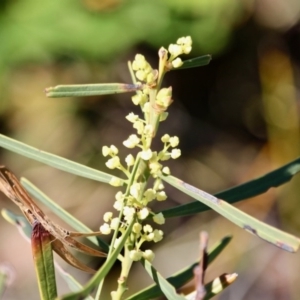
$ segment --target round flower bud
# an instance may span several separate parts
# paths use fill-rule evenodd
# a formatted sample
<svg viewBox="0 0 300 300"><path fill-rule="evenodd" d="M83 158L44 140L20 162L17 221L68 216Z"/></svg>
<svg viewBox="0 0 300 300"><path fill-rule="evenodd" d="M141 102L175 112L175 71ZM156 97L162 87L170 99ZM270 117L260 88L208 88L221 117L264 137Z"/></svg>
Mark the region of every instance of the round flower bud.
<svg viewBox="0 0 300 300"><path fill-rule="evenodd" d="M153 229L151 225L147 224L143 226L143 230L145 234L146 233L148 232L149 233L153 231Z"/></svg>
<svg viewBox="0 0 300 300"><path fill-rule="evenodd" d="M146 149L148 150L141 151L141 158L145 160L147 160L151 159L152 155L152 153L151 149Z"/></svg>
<svg viewBox="0 0 300 300"><path fill-rule="evenodd" d="M139 219L142 220L146 219L149 214L149 209L145 207L141 209L137 214Z"/></svg>
<svg viewBox="0 0 300 300"><path fill-rule="evenodd" d="M119 222L119 218L117 217L115 218L113 218L110 223L110 225L111 229L116 230L118 226Z"/></svg>
<svg viewBox="0 0 300 300"><path fill-rule="evenodd" d="M116 156L110 159L105 163L108 168L110 169L114 169L119 167L120 165L120 160L118 156Z"/></svg>
<svg viewBox="0 0 300 300"><path fill-rule="evenodd" d="M158 241L162 240L163 236L163 232L164 231L160 230L155 229L153 233L154 233L154 236L153 241L156 242L160 242Z"/></svg>
<svg viewBox="0 0 300 300"><path fill-rule="evenodd" d="M137 121L139 118L139 116L131 112L132 113L129 113L126 117L127 120L133 123Z"/></svg>
<svg viewBox="0 0 300 300"><path fill-rule="evenodd" d="M165 223L165 219L162 213L157 213L159 214L154 215L153 220L154 222L160 225L164 224Z"/></svg>
<svg viewBox="0 0 300 300"><path fill-rule="evenodd" d="M155 255L152 250L148 249L143 252L143 257L150 262L152 262L154 259Z"/></svg>
<svg viewBox="0 0 300 300"><path fill-rule="evenodd" d="M128 167L133 166L135 161L133 156L134 155L130 154L126 156L125 161Z"/></svg>
<svg viewBox="0 0 300 300"><path fill-rule="evenodd" d="M112 212L106 212L103 217L103 218L105 222L109 222L112 218L113 214Z"/></svg>
<svg viewBox="0 0 300 300"><path fill-rule="evenodd" d="M165 143L169 142L170 136L167 134L166 134L162 136L161 140L164 144Z"/></svg>
<svg viewBox="0 0 300 300"><path fill-rule="evenodd" d="M182 66L183 64L182 60L180 59L182 58L177 57L176 59L172 61L172 64L173 68L178 68Z"/></svg>
<svg viewBox="0 0 300 300"><path fill-rule="evenodd" d="M141 251L133 250L131 250L129 254L129 258L130 256L131 260L136 261L138 261L142 258L143 254Z"/></svg>
<svg viewBox="0 0 300 300"><path fill-rule="evenodd" d="M123 180L120 180L122 179L116 177L112 177L109 183L111 185L116 187L124 185L123 184Z"/></svg>
<svg viewBox="0 0 300 300"><path fill-rule="evenodd" d="M165 191L159 191L158 193L157 191L156 197L157 201L163 201L167 199L167 195L166 195Z"/></svg>
<svg viewBox="0 0 300 300"><path fill-rule="evenodd" d="M104 157L105 157L111 154L111 149L107 146L103 146L102 149L102 153Z"/></svg>
<svg viewBox="0 0 300 300"><path fill-rule="evenodd" d="M169 140L169 144L170 142L171 147L175 147L178 146L179 142L179 138L177 136L173 136L175 137L171 137Z"/></svg>
<svg viewBox="0 0 300 300"><path fill-rule="evenodd" d="M100 229L101 233L107 235L111 233L111 229L109 225L106 223L104 223L101 227L100 225Z"/></svg>
<svg viewBox="0 0 300 300"><path fill-rule="evenodd" d="M117 147L116 147L113 145L110 146L111 152L115 155L119 154L118 153L118 151Z"/></svg>
<svg viewBox="0 0 300 300"><path fill-rule="evenodd" d="M174 160L175 159L179 157L180 157L181 153L181 150L179 149L173 149L171 152L171 156Z"/></svg>
<svg viewBox="0 0 300 300"><path fill-rule="evenodd" d="M137 234L139 234L141 232L142 226L140 223L135 223L132 228L132 231Z"/></svg>
<svg viewBox="0 0 300 300"><path fill-rule="evenodd" d="M169 167L164 167L162 170L163 173L167 175L170 175L171 173Z"/></svg>

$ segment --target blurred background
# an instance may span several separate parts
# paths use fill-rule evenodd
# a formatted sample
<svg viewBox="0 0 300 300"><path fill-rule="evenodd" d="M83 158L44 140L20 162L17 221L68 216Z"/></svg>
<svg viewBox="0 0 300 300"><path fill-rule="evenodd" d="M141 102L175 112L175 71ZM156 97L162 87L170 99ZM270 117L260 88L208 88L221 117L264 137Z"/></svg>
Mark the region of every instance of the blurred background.
<svg viewBox="0 0 300 300"><path fill-rule="evenodd" d="M137 109L131 103L129 94L99 97L48 99L43 92L46 87L64 84L131 82L126 62L133 59L136 53L144 54L153 67L157 67L157 52L160 46L166 47L182 36L190 35L193 40L193 50L189 58L210 53L214 57L208 66L168 73L164 85L173 87L174 102L171 107L169 119L161 125L159 134L179 135L183 157L169 164L172 174L210 193L218 192L262 175L298 157L300 152L299 110L300 38L300 2L296 0L163 0L144 1L134 0L66 0L62 1L0 0L0 132L28 144L107 172L101 152L103 145L117 145L123 158L128 152L121 144L133 130L124 116ZM233 240L216 261L208 268L206 282L225 272L239 274L237 281L216 299L299 299L299 279L300 254L285 253L251 235L210 211L190 217L170 219L163 228L166 238L153 248L156 254L154 265L166 277L198 259L199 253L199 232L204 229L209 233L211 246L226 235L233 235ZM94 230L98 230L104 212L112 209L116 189L103 184L71 175L0 148L0 162L8 167L19 177L26 177L58 203ZM300 175L287 184L235 205L245 212L296 235L300 236ZM30 247L13 226L1 219L0 263L9 263L14 271L14 279L3 295L3 299L39 299ZM128 295L152 282L137 263L130 277ZM154 206L155 211L191 201L189 197L168 187L168 201ZM115 288L119 269L118 264L111 273L106 288L107 292ZM88 280L88 275L64 265L67 270L83 283ZM17 208L1 194L0 207L19 212ZM102 261L80 255L90 265L98 268ZM59 294L69 291L58 274ZM60 224L66 226L45 208L46 213ZM192 282L184 291L193 289Z"/></svg>

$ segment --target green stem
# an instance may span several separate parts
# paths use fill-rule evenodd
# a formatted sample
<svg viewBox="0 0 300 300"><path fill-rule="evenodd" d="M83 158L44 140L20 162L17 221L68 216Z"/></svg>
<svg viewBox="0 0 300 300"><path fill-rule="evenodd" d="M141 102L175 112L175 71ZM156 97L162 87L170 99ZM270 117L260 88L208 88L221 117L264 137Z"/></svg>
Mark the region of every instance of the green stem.
<svg viewBox="0 0 300 300"><path fill-rule="evenodd" d="M124 254L124 259L122 262L122 270L120 276L118 280L118 288L115 295L114 296L113 300L118 300L122 299L123 294L127 291L127 281L130 270L133 262L129 256L131 246L130 248L128 244L123 248L125 249Z"/></svg>

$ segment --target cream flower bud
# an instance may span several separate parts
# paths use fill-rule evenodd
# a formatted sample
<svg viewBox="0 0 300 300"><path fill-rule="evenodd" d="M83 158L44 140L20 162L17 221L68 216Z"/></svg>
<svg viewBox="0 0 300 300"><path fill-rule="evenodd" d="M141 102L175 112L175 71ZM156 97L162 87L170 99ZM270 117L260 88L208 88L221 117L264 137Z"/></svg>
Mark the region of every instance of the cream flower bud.
<svg viewBox="0 0 300 300"><path fill-rule="evenodd" d="M150 170L152 175L153 174L154 174L160 171L162 167L163 166L159 163L157 162L153 162L149 164Z"/></svg>
<svg viewBox="0 0 300 300"><path fill-rule="evenodd" d="M130 216L130 217L134 215L136 211L134 207L125 206L123 210L123 213L125 217Z"/></svg>
<svg viewBox="0 0 300 300"><path fill-rule="evenodd" d="M171 137L167 134L166 134L162 136L161 140L164 144L165 143L169 142L170 138Z"/></svg>
<svg viewBox="0 0 300 300"><path fill-rule="evenodd" d="M139 234L140 233L142 229L142 225L139 223L135 223L132 228L132 231L137 234Z"/></svg>
<svg viewBox="0 0 300 300"><path fill-rule="evenodd" d="M135 183L131 185L130 190L130 195L134 197L136 199L138 199L140 194L141 184L139 183Z"/></svg>
<svg viewBox="0 0 300 300"><path fill-rule="evenodd" d="M147 63L144 56L140 54L136 54L135 59L132 64L132 66L133 70L144 69L146 67Z"/></svg>
<svg viewBox="0 0 300 300"><path fill-rule="evenodd" d="M133 123L137 121L139 118L139 116L131 112L132 113L129 113L126 117L127 120Z"/></svg>
<svg viewBox="0 0 300 300"><path fill-rule="evenodd" d="M156 242L160 242L158 241L162 240L163 236L163 232L164 231L155 229L153 233L154 235L153 241Z"/></svg>
<svg viewBox="0 0 300 300"><path fill-rule="evenodd" d="M153 126L150 124L149 124L145 126L144 129L144 133L145 135L149 135L152 136L153 134L153 130L154 132Z"/></svg>
<svg viewBox="0 0 300 300"><path fill-rule="evenodd" d="M140 140L137 135L133 134L131 135L130 135L128 139L123 142L123 145L128 148L133 148L139 144Z"/></svg>
<svg viewBox="0 0 300 300"><path fill-rule="evenodd" d="M191 52L192 48L191 46L185 45L183 48L183 53L185 54L189 54Z"/></svg>
<svg viewBox="0 0 300 300"><path fill-rule="evenodd" d="M163 183L160 183L157 188L159 190L165 189L164 188L164 187Z"/></svg>
<svg viewBox="0 0 300 300"><path fill-rule="evenodd" d="M146 60L144 56L145 55L140 54L136 54L135 56L135 60L139 62L141 65L138 67L143 68L144 68L146 64Z"/></svg>
<svg viewBox="0 0 300 300"><path fill-rule="evenodd" d="M190 36L185 36L187 37L182 37L178 39L176 43L179 45L184 45L191 46L192 44L192 40Z"/></svg>
<svg viewBox="0 0 300 300"><path fill-rule="evenodd" d="M123 202L119 201L115 201L113 205L113 206L117 211L121 211L121 210L123 206Z"/></svg>
<svg viewBox="0 0 300 300"><path fill-rule="evenodd" d="M105 157L111 154L111 149L107 146L103 146L102 149L102 153L104 157Z"/></svg>
<svg viewBox="0 0 300 300"><path fill-rule="evenodd" d="M163 201L167 199L167 195L166 195L165 191L159 191L158 193L157 191L156 197L157 201Z"/></svg>
<svg viewBox="0 0 300 300"><path fill-rule="evenodd" d="M153 221L158 224L161 225L165 223L165 219L162 213L159 213L153 216Z"/></svg>
<svg viewBox="0 0 300 300"><path fill-rule="evenodd" d="M154 72L149 73L146 77L146 81L149 85L151 83L155 80L155 76Z"/></svg>
<svg viewBox="0 0 300 300"><path fill-rule="evenodd" d="M192 41L191 36L186 36L185 39L185 43L186 45L190 45L191 46L192 45Z"/></svg>
<svg viewBox="0 0 300 300"><path fill-rule="evenodd" d="M170 87L168 88L162 88L158 93L156 97L156 103L161 106L165 108L167 108L172 102L173 101L171 95L172 97L172 88Z"/></svg>
<svg viewBox="0 0 300 300"><path fill-rule="evenodd" d="M147 202L150 202L156 198L156 191L153 189L147 189L144 193L144 197L146 198Z"/></svg>
<svg viewBox="0 0 300 300"><path fill-rule="evenodd" d="M185 37L181 37L177 39L176 43L179 45L181 45L185 43Z"/></svg>
<svg viewBox="0 0 300 300"><path fill-rule="evenodd" d="M151 106L149 102L147 102L144 104L143 111L145 113L149 113L151 108Z"/></svg>
<svg viewBox="0 0 300 300"><path fill-rule="evenodd" d="M135 162L135 160L132 154L130 154L126 156L125 161L128 167L133 166Z"/></svg>
<svg viewBox="0 0 300 300"><path fill-rule="evenodd" d="M144 129L144 123L142 121L138 120L139 121L134 122L133 127L134 128L138 131L136 132L141 135L143 133Z"/></svg>
<svg viewBox="0 0 300 300"><path fill-rule="evenodd" d="M153 229L151 225L147 224L143 226L143 229L144 233L149 233L153 231Z"/></svg>
<svg viewBox="0 0 300 300"><path fill-rule="evenodd" d="M118 191L115 196L115 199L118 201L123 202L124 198L125 198L124 194L120 191Z"/></svg>
<svg viewBox="0 0 300 300"><path fill-rule="evenodd" d="M170 142L171 147L175 147L178 146L179 142L179 138L177 136L173 136L175 137L171 137L169 140L169 144Z"/></svg>
<svg viewBox="0 0 300 300"><path fill-rule="evenodd" d="M115 217L117 218L113 218L110 223L110 225L111 229L116 230L118 226L119 222L119 218Z"/></svg>
<svg viewBox="0 0 300 300"><path fill-rule="evenodd" d="M110 146L111 152L115 155L119 154L118 153L118 150L116 146L112 145Z"/></svg>
<svg viewBox="0 0 300 300"><path fill-rule="evenodd" d="M152 262L154 260L155 256L154 252L152 250L148 249L143 252L143 257L150 262Z"/></svg>
<svg viewBox="0 0 300 300"><path fill-rule="evenodd" d="M116 177L112 177L110 181L109 182L110 185L113 186L117 187L118 186L122 186L123 184L123 180L120 180L122 179Z"/></svg>
<svg viewBox="0 0 300 300"><path fill-rule="evenodd" d="M143 237L147 240L146 241L150 242L153 241L154 237L154 233L152 232Z"/></svg>
<svg viewBox="0 0 300 300"><path fill-rule="evenodd" d="M146 219L149 214L149 209L145 207L141 209L137 214L139 219L142 220Z"/></svg>
<svg viewBox="0 0 300 300"><path fill-rule="evenodd" d="M181 150L179 149L172 149L171 153L171 157L174 159L175 159L181 156Z"/></svg>
<svg viewBox="0 0 300 300"><path fill-rule="evenodd" d="M141 94L137 94L131 97L133 104L138 105L141 103L142 103L143 98Z"/></svg>
<svg viewBox="0 0 300 300"><path fill-rule="evenodd" d="M133 250L131 250L129 254L130 259L134 261L138 261L142 258L143 254L141 251Z"/></svg>
<svg viewBox="0 0 300 300"><path fill-rule="evenodd" d="M164 167L162 170L163 173L167 175L170 175L171 173L169 167Z"/></svg>
<svg viewBox="0 0 300 300"><path fill-rule="evenodd" d="M180 59L182 58L177 57L176 59L172 61L172 64L173 68L178 68L182 66L183 64L182 60Z"/></svg>
<svg viewBox="0 0 300 300"><path fill-rule="evenodd" d="M176 57L181 54L182 54L182 47L180 45L174 44L170 44L168 48L169 53L174 57Z"/></svg>
<svg viewBox="0 0 300 300"><path fill-rule="evenodd" d="M147 160L151 159L152 155L152 153L151 149L149 149L141 151L141 157L142 159L147 161Z"/></svg>
<svg viewBox="0 0 300 300"><path fill-rule="evenodd" d="M100 225L100 229L101 233L107 235L111 233L111 229L109 225L106 223L104 223L101 227Z"/></svg>
<svg viewBox="0 0 300 300"><path fill-rule="evenodd" d="M113 214L112 212L106 212L103 217L103 218L105 222L109 222L112 218Z"/></svg>
<svg viewBox="0 0 300 300"><path fill-rule="evenodd" d="M145 81L147 77L147 75L145 71L143 70L140 70L136 71L136 78L140 80L141 81Z"/></svg>
<svg viewBox="0 0 300 300"><path fill-rule="evenodd" d="M168 87L170 88L164 88L160 89L158 93L157 94L156 98L159 99L161 99L167 96L171 96L172 94L172 87Z"/></svg>
<svg viewBox="0 0 300 300"><path fill-rule="evenodd" d="M118 156L116 156L110 159L105 163L108 168L110 169L114 169L119 167L120 165L120 160Z"/></svg>

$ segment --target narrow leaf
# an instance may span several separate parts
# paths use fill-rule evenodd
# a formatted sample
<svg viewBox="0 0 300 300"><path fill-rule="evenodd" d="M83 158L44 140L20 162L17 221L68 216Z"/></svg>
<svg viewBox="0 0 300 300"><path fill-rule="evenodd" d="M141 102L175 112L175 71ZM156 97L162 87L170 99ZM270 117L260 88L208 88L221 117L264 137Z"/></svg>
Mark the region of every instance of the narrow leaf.
<svg viewBox="0 0 300 300"><path fill-rule="evenodd" d="M206 300L210 299L216 295L220 293L227 287L235 281L237 277L237 276L236 272L232 274L224 274L218 277L212 281L205 285L205 290L206 288L207 293L204 298L204 300ZM186 296L186 300L195 300L196 292L195 290L194 292Z"/></svg>
<svg viewBox="0 0 300 300"><path fill-rule="evenodd" d="M25 217L22 215L16 215L13 213L5 209L4 208L1 212L3 217L10 223L16 226L19 231L24 238L29 242L31 237L32 228ZM56 262L54 262L56 268L67 283L71 291L78 291L82 289L82 285L76 281L73 277L64 271L60 265ZM89 300L93 300L92 296L87 298ZM73 258L70 260L78 260L72 255ZM69 260L66 260L66 262L72 265L72 262L71 264ZM52 241L52 246L54 245L56 241ZM68 258L70 258L71 253L68 253ZM95 272L92 268L91 273ZM74 267L78 267L75 263ZM88 272L90 271L84 270ZM61 257L64 259L62 256Z"/></svg>
<svg viewBox="0 0 300 300"><path fill-rule="evenodd" d="M41 191L35 185L25 178L21 178L21 183L28 192L36 199L48 207L53 213L59 217L73 228L78 231L80 232L93 233L93 231L65 210L59 205ZM98 246L98 240L95 236L86 237L88 238L88 239ZM104 250L108 250L108 246L102 239L101 248L104 243L106 249Z"/></svg>
<svg viewBox="0 0 300 300"><path fill-rule="evenodd" d="M191 59L183 61L183 65L181 67L172 69L173 70L185 69L198 67L202 66L207 65L210 63L212 57L210 56L212 55L205 55Z"/></svg>
<svg viewBox="0 0 300 300"><path fill-rule="evenodd" d="M223 199L229 203L233 203L252 197L256 196L265 192L272 187L277 187L291 180L300 170L300 158L299 158L279 168L260 177L235 187L229 189L219 193L215 194L215 197ZM176 217L180 216L193 215L196 213L202 212L210 209L211 208L198 201L194 201L187 204L180 205L173 208L161 211L164 215L165 218Z"/></svg>
<svg viewBox="0 0 300 300"><path fill-rule="evenodd" d="M67 284L70 290L74 292L80 291L83 287L82 286L79 282L75 280L73 276L72 276L68 273L63 270L59 264L55 263L56 270L58 270L61 276ZM88 300L94 300L94 298L90 296L89 296L84 299Z"/></svg>
<svg viewBox="0 0 300 300"><path fill-rule="evenodd" d="M54 265L53 260L53 256L51 243L54 237L38 222L36 222L33 227L31 242L32 242L32 248L33 256L41 299L46 300L53 300L57 295L57 294Z"/></svg>
<svg viewBox="0 0 300 300"><path fill-rule="evenodd" d="M41 150L7 137L1 134L0 135L0 146L11 151L51 166L64 171L80 176L102 182L109 183L113 176L95 169L90 168L86 166L61 157Z"/></svg>
<svg viewBox="0 0 300 300"><path fill-rule="evenodd" d="M237 278L239 276L235 273L231 274L224 274L215 279L209 283L205 285L205 290L206 288L207 293L204 299L205 300L211 299L211 298L220 293L227 287L233 283Z"/></svg>
<svg viewBox="0 0 300 300"><path fill-rule="evenodd" d="M149 275L159 287L165 296L168 300L183 300L186 298L177 294L175 288L152 266L150 262L144 259L141 259L141 262Z"/></svg>
<svg viewBox="0 0 300 300"><path fill-rule="evenodd" d="M90 295L90 294L95 288L105 277L108 273L118 257L130 233L135 220L133 219L132 221L122 236L122 237L116 248L115 248L110 257L108 257L106 261L103 265L92 278L88 283L88 284L84 286L82 290L78 292L68 294L64 296L58 298L58 299L65 300L80 300Z"/></svg>
<svg viewBox="0 0 300 300"><path fill-rule="evenodd" d="M23 215L17 215L10 211L6 209L2 209L1 212L2 215L5 220L13 225L17 226L17 228L22 236L27 240L29 240L31 236L32 230L32 228L30 224L27 220Z"/></svg>
<svg viewBox="0 0 300 300"><path fill-rule="evenodd" d="M195 187L190 185L175 177L171 176L163 176L162 179L170 184L176 188L189 195L195 199L200 201L226 218L237 225L249 232L263 239L284 250L291 252L295 252L298 250L300 243L300 239L271 226L264 223L254 218L232 206L228 203L209 194Z"/></svg>
<svg viewBox="0 0 300 300"><path fill-rule="evenodd" d="M133 84L113 83L107 84L93 84L71 85L59 85L54 87L50 87L45 90L47 97L75 97L88 96L103 95L120 93L133 92L142 89L142 85Z"/></svg>
<svg viewBox="0 0 300 300"><path fill-rule="evenodd" d="M193 278L193 270L200 262L196 262L194 263L166 279L169 283L177 289L181 287L188 282ZM155 298L161 296L162 292L158 285L154 284L142 290L135 294L130 296L127 300L146 300ZM208 255L208 265L212 263L217 256L223 251L230 241L232 237L227 236L209 250Z"/></svg>

